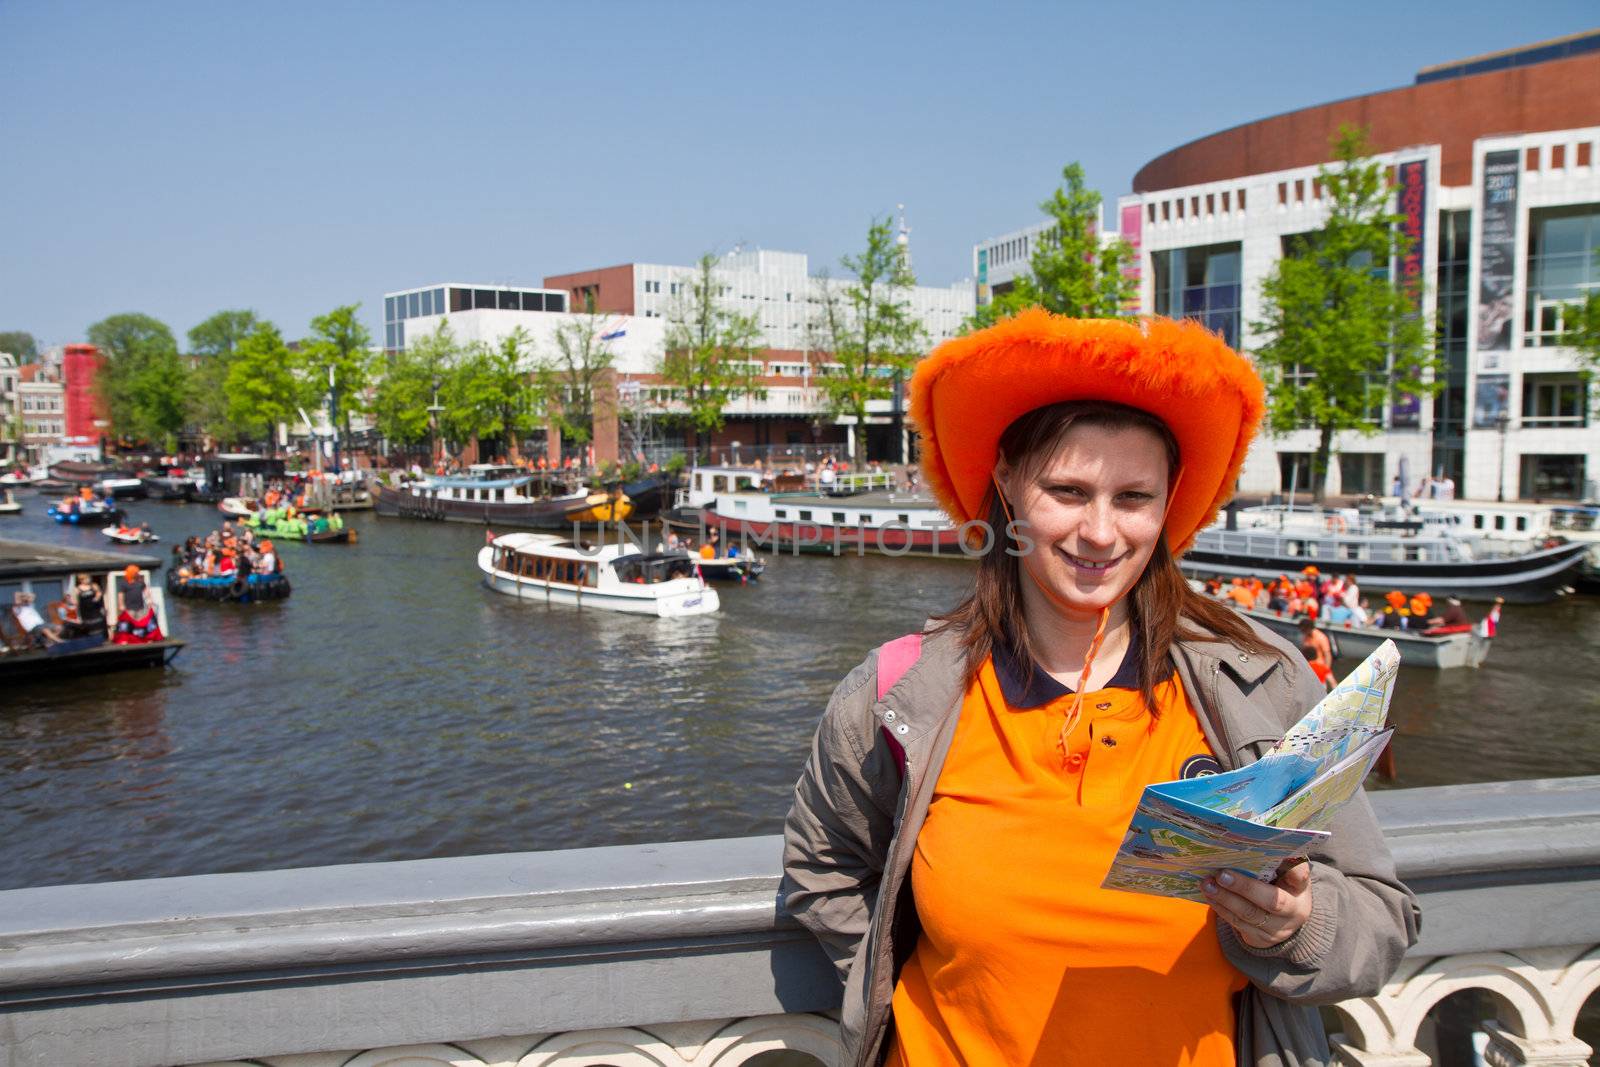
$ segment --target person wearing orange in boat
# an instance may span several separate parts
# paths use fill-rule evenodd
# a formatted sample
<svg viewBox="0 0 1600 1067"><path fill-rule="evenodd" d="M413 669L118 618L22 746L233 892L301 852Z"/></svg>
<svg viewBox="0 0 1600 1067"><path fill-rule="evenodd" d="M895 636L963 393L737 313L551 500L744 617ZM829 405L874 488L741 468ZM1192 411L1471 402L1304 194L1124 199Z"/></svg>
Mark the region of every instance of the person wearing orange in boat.
<svg viewBox="0 0 1600 1067"><path fill-rule="evenodd" d="M924 478L979 559L971 595L921 633L880 647L840 682L823 715L785 823L782 899L789 914L817 937L843 984L840 1064L849 1067L948 1065L1328 1063L1329 1054L1315 1005L1377 993L1417 936L1417 913L1363 796L1342 811L1326 844L1267 884L1217 870L1203 880L1208 904L1100 888L1147 784L1214 773L1256 760L1326 692L1296 649L1224 604L1191 590L1175 562L1228 499L1263 411L1263 387L1248 362L1194 323L1072 320L1034 310L939 346L912 375L910 410L921 437Z"/></svg>
<svg viewBox="0 0 1600 1067"><path fill-rule="evenodd" d="M1377 624L1380 628L1404 630L1409 628L1411 613L1406 595L1399 590L1392 590L1385 595L1385 606L1378 618Z"/></svg>

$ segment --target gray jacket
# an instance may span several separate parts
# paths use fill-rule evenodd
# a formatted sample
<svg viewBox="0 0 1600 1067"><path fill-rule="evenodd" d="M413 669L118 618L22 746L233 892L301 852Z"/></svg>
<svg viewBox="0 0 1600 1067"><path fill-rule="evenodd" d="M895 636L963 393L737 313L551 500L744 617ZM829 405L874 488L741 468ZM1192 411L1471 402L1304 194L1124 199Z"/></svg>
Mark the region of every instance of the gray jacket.
<svg viewBox="0 0 1600 1067"><path fill-rule="evenodd" d="M816 935L845 983L841 1021L845 1067L878 1064L885 1049L894 984L920 933L908 876L912 853L955 729L965 690L963 653L954 634L927 634L920 657L878 702L875 651L838 685L820 722L785 825L783 900L788 912ZM1239 1062L1287 1067L1328 1063L1330 1057L1315 1006L1378 993L1416 939L1421 918L1414 898L1399 879L1366 797L1360 794L1336 819L1325 848L1311 856L1313 911L1307 923L1288 940L1268 950L1254 950L1235 938L1227 922L1215 924L1224 954L1251 983L1237 1005ZM1228 770L1256 760L1325 693L1297 650L1252 622L1260 640L1285 653L1284 658L1243 652L1219 640L1182 642L1174 646L1175 667L1215 755ZM906 754L904 778L881 730L890 730Z"/></svg>

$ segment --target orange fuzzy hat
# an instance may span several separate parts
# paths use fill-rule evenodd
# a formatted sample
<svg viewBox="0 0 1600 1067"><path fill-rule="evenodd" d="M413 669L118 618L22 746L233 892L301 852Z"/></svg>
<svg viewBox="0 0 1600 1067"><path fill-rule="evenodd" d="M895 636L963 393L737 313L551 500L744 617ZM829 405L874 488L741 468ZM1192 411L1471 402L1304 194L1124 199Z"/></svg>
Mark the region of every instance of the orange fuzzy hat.
<svg viewBox="0 0 1600 1067"><path fill-rule="evenodd" d="M921 434L923 475L939 501L957 524L979 518L997 460L999 438L1013 421L1035 408L1072 400L1102 400L1137 408L1159 418L1177 438L1182 474L1168 512L1167 541L1175 555L1184 552L1230 496L1250 443L1265 411L1263 384L1248 361L1198 324L1155 317L1135 322L1065 318L1033 308L983 330L943 343L918 365L910 383L910 413Z"/></svg>

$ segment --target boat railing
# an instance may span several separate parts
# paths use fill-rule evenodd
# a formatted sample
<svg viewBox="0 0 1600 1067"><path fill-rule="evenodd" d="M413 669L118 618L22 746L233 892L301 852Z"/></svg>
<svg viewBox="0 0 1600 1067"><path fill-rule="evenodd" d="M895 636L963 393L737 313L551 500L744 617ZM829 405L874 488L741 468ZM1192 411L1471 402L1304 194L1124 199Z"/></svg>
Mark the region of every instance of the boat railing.
<svg viewBox="0 0 1600 1067"><path fill-rule="evenodd" d="M1228 554L1262 558L1285 557L1303 558L1307 563L1354 561L1439 562L1445 557L1448 542L1432 539L1414 539L1373 535L1346 535L1257 528L1233 531L1216 529L1202 531L1198 541L1199 547ZM1466 553L1461 551L1458 558L1464 558Z"/></svg>

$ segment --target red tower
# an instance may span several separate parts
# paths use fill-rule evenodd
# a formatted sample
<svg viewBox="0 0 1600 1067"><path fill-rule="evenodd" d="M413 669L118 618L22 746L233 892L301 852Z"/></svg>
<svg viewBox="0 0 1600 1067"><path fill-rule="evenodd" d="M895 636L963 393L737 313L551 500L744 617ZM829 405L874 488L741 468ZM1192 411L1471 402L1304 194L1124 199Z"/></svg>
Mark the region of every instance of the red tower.
<svg viewBox="0 0 1600 1067"><path fill-rule="evenodd" d="M63 359L64 423L65 436L71 443L90 443L98 441L105 428L105 410L95 391L96 379L104 360L93 344L70 344L65 346Z"/></svg>

